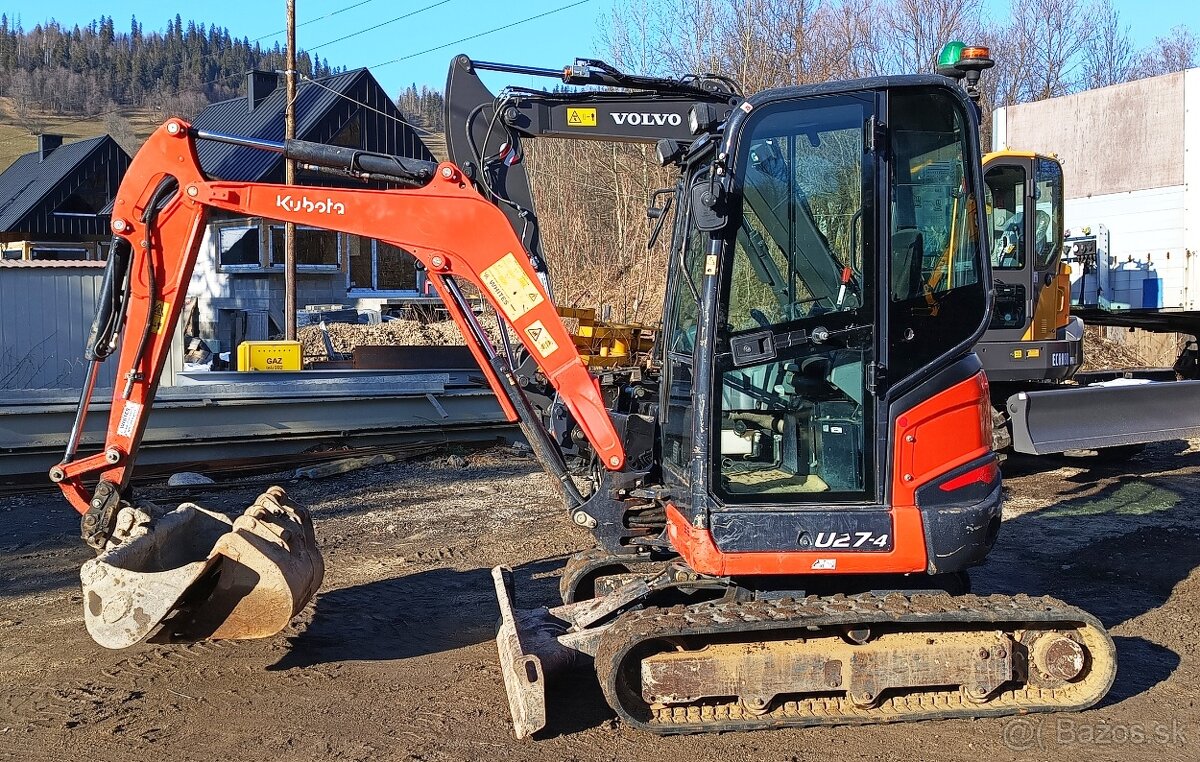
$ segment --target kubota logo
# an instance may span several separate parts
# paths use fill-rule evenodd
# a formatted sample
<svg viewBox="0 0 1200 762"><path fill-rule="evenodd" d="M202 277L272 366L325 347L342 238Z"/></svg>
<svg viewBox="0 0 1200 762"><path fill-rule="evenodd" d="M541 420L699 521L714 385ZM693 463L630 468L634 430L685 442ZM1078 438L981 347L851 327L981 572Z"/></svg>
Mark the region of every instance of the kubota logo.
<svg viewBox="0 0 1200 762"><path fill-rule="evenodd" d="M617 125L643 126L678 126L682 124L682 116L676 113L623 112L613 112L611 115Z"/></svg>
<svg viewBox="0 0 1200 762"><path fill-rule="evenodd" d="M346 209L343 203L334 201L330 198L315 201L304 196L294 199L290 193L286 195L277 195L276 206L280 208L295 212L314 212L324 214L331 214L344 215Z"/></svg>

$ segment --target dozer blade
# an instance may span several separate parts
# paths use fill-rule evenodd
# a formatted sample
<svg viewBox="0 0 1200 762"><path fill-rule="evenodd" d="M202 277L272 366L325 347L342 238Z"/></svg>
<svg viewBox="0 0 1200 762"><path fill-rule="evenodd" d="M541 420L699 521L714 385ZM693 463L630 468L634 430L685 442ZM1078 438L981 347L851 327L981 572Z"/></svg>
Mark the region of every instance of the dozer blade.
<svg viewBox="0 0 1200 762"><path fill-rule="evenodd" d="M104 552L81 568L85 624L94 641L107 648L122 649L144 640L162 626L156 637L174 640L261 638L277 634L308 602L322 583L324 568L310 517L306 509L290 502L281 487L271 487L233 523L223 515L189 503L156 518L137 508L125 507L119 515L114 538Z"/></svg>
<svg viewBox="0 0 1200 762"><path fill-rule="evenodd" d="M545 688L547 679L570 667L577 659L577 652L561 644L557 638L567 630L567 624L551 615L548 609L515 610L511 569L497 566L491 571L501 615L501 621L496 640L516 738L526 738L546 726Z"/></svg>

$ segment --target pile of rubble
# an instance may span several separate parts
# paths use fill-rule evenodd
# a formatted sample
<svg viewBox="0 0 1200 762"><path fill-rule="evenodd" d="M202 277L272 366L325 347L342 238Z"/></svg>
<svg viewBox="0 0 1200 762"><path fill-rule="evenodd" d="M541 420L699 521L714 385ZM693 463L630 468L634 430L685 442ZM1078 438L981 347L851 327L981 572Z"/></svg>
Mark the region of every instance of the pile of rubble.
<svg viewBox="0 0 1200 762"><path fill-rule="evenodd" d="M357 346L463 346L465 342L456 324L452 321L425 322L399 319L373 324L327 323L326 327L334 352L349 353ZM302 352L306 359L324 359L328 357L321 327L317 324L299 329L298 338L302 345ZM499 343L499 328L493 315L487 314L479 316L479 321L493 343Z"/></svg>
<svg viewBox="0 0 1200 762"><path fill-rule="evenodd" d="M1102 336L1100 327L1086 326L1084 337L1084 362L1083 371L1142 367L1144 363L1136 350L1124 342L1112 340Z"/></svg>

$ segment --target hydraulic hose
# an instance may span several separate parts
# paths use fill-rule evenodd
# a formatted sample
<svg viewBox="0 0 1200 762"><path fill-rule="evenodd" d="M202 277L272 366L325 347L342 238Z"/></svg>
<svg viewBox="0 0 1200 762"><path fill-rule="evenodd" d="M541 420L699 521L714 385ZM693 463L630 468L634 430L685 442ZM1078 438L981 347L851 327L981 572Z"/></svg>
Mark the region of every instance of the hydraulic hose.
<svg viewBox="0 0 1200 762"><path fill-rule="evenodd" d="M157 300L157 284L152 246L156 220L160 207L178 188L178 182L171 176L160 181L141 219L145 226L146 243L145 255L147 278L147 298L149 302L147 319L144 324L136 353L126 376L123 397L128 398L134 383L141 375L140 369L154 324L153 315L154 306Z"/></svg>
<svg viewBox="0 0 1200 762"><path fill-rule="evenodd" d="M89 361L103 361L114 351L121 324L124 317L128 293L128 280L132 255L132 249L127 239L114 235L101 286L96 315L93 320L84 352L85 359Z"/></svg>

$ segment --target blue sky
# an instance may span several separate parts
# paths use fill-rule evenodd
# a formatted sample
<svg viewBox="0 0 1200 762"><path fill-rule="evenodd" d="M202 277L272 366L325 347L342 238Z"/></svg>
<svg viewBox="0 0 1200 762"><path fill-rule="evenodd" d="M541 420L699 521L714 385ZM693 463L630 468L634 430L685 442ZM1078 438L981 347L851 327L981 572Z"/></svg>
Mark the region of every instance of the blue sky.
<svg viewBox="0 0 1200 762"><path fill-rule="evenodd" d="M555 68L570 62L574 57L603 56L599 30L611 8L611 0L591 0L512 27L461 42L456 41L564 7L579 0L526 0L514 4L475 0L297 0L298 44L347 67L369 66L391 94L412 83L442 87L450 57L462 51L473 58ZM125 30L135 14L146 30L161 29L177 11L186 19L227 26L233 35L255 39L283 29L285 0L209 0L195 4L169 3L152 0L114 0L100 5L79 0L45 0L36 4L5 9L10 16L19 16L26 29L50 17L67 24L86 23L102 12L113 17L118 29ZM1176 25L1184 23L1200 34L1200 3L1195 0L1114 0L1139 47L1147 44ZM520 78L503 80L514 84L543 86L544 82ZM985 0L990 8L1007 9L1007 0ZM379 24L383 26L338 42L330 42ZM280 34L262 40L268 45L284 37ZM391 19L416 11L411 17L384 24ZM403 57L401 62L379 65Z"/></svg>

